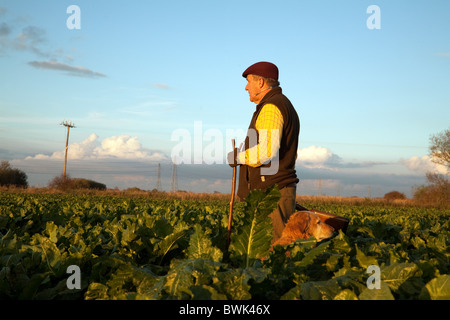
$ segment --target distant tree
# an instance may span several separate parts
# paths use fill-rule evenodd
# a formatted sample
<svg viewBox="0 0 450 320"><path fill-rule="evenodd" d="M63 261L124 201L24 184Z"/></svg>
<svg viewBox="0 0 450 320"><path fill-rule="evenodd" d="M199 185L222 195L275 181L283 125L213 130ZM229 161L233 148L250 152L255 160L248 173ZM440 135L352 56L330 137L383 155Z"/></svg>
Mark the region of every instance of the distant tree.
<svg viewBox="0 0 450 320"><path fill-rule="evenodd" d="M389 200L401 200L406 199L406 195L398 191L392 191L388 193L387 192L384 196L384 199Z"/></svg>
<svg viewBox="0 0 450 320"><path fill-rule="evenodd" d="M70 181L70 177L67 173L65 179L62 173L61 175L57 176L56 176L51 180L49 181L48 186L49 188L60 189L67 189L68 187L68 181Z"/></svg>
<svg viewBox="0 0 450 320"><path fill-rule="evenodd" d="M422 185L415 188L413 198L422 203L434 204L444 206L448 206L450 203L450 182L448 177L450 172L450 129L431 136L430 139L430 145L429 150L433 162L447 167L447 174L440 174L433 172L427 172L426 175L429 185Z"/></svg>
<svg viewBox="0 0 450 320"><path fill-rule="evenodd" d="M7 161L2 161L0 165L0 185L3 186L12 186L23 187L27 188L28 186L27 176L26 173L21 170L12 168L9 162Z"/></svg>
<svg viewBox="0 0 450 320"><path fill-rule="evenodd" d="M70 184L72 188L77 189L91 189L102 190L106 190L106 185L92 180L81 178L74 178L70 180Z"/></svg>
<svg viewBox="0 0 450 320"><path fill-rule="evenodd" d="M419 202L425 204L433 204L443 206L450 206L450 182L448 178L444 175L433 173L428 172L426 176L427 176L427 181L431 184L427 185L423 185L416 187L413 196L414 199Z"/></svg>
<svg viewBox="0 0 450 320"><path fill-rule="evenodd" d="M430 141L431 144L429 148L430 154L432 157L432 161L438 164L446 166L449 171L450 167L450 129L447 130L431 136Z"/></svg>
<svg viewBox="0 0 450 320"><path fill-rule="evenodd" d="M106 185L98 182L86 179L80 178L72 178L68 175L64 178L63 174L55 177L48 183L48 187L58 189L64 190L75 189L87 189L106 190Z"/></svg>

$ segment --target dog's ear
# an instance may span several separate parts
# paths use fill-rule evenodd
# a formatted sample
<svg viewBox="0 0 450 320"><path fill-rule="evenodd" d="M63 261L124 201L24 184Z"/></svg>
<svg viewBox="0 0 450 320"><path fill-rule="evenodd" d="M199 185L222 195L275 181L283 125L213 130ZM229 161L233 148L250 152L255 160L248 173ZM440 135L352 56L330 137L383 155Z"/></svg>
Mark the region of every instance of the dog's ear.
<svg viewBox="0 0 450 320"><path fill-rule="evenodd" d="M302 226L302 230L306 224L309 218L308 217L308 213L306 212L298 212L293 216L291 217L292 223L296 225L298 229L298 227Z"/></svg>
<svg viewBox="0 0 450 320"><path fill-rule="evenodd" d="M316 226L317 222L314 217L318 217L312 212L308 212L306 219L304 233L308 235L312 235L313 230Z"/></svg>
<svg viewBox="0 0 450 320"><path fill-rule="evenodd" d="M302 232L304 234L306 234L308 231L311 218L310 215L312 213L308 212L301 212L296 216L295 221L296 228Z"/></svg>

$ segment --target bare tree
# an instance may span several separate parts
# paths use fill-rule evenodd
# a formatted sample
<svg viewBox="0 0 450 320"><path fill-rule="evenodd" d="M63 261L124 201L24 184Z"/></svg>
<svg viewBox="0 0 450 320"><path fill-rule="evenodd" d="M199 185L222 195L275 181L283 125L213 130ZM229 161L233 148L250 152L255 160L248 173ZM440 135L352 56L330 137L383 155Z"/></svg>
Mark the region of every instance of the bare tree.
<svg viewBox="0 0 450 320"><path fill-rule="evenodd" d="M430 146L429 150L432 157L432 161L435 163L446 166L449 171L450 167L450 128L444 131L430 137Z"/></svg>
<svg viewBox="0 0 450 320"><path fill-rule="evenodd" d="M450 181L448 178L448 173L450 173L450 128L444 131L430 137L430 145L429 149L432 161L437 164L442 165L447 167L447 174L441 174L434 172L427 172L426 176L427 180L430 184L426 186L424 185L417 187L414 193L414 198L422 203L433 203L439 205L448 206L450 198Z"/></svg>

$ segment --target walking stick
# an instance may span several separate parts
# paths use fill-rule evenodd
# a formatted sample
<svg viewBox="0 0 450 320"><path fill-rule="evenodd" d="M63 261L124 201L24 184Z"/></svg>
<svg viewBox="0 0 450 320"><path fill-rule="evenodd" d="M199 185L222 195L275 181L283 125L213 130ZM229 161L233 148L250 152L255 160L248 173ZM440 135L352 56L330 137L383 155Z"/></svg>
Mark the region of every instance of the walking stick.
<svg viewBox="0 0 450 320"><path fill-rule="evenodd" d="M228 251L228 249L230 242L231 228L232 224L233 206L235 194L236 174L236 166L233 167L232 187L231 198L230 202L229 217L228 221L227 238L226 248ZM235 149L235 139L232 139L232 143L233 153Z"/></svg>

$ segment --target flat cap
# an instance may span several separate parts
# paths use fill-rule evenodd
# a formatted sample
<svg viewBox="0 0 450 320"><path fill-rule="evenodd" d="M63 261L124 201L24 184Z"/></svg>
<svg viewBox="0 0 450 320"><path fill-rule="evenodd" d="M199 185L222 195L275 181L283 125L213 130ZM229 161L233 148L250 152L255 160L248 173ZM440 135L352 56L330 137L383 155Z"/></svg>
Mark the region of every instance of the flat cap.
<svg viewBox="0 0 450 320"><path fill-rule="evenodd" d="M259 62L252 65L245 70L242 75L245 78L250 74L261 76L267 78L278 80L279 72L279 71L276 65L272 63L263 61L264 62Z"/></svg>

